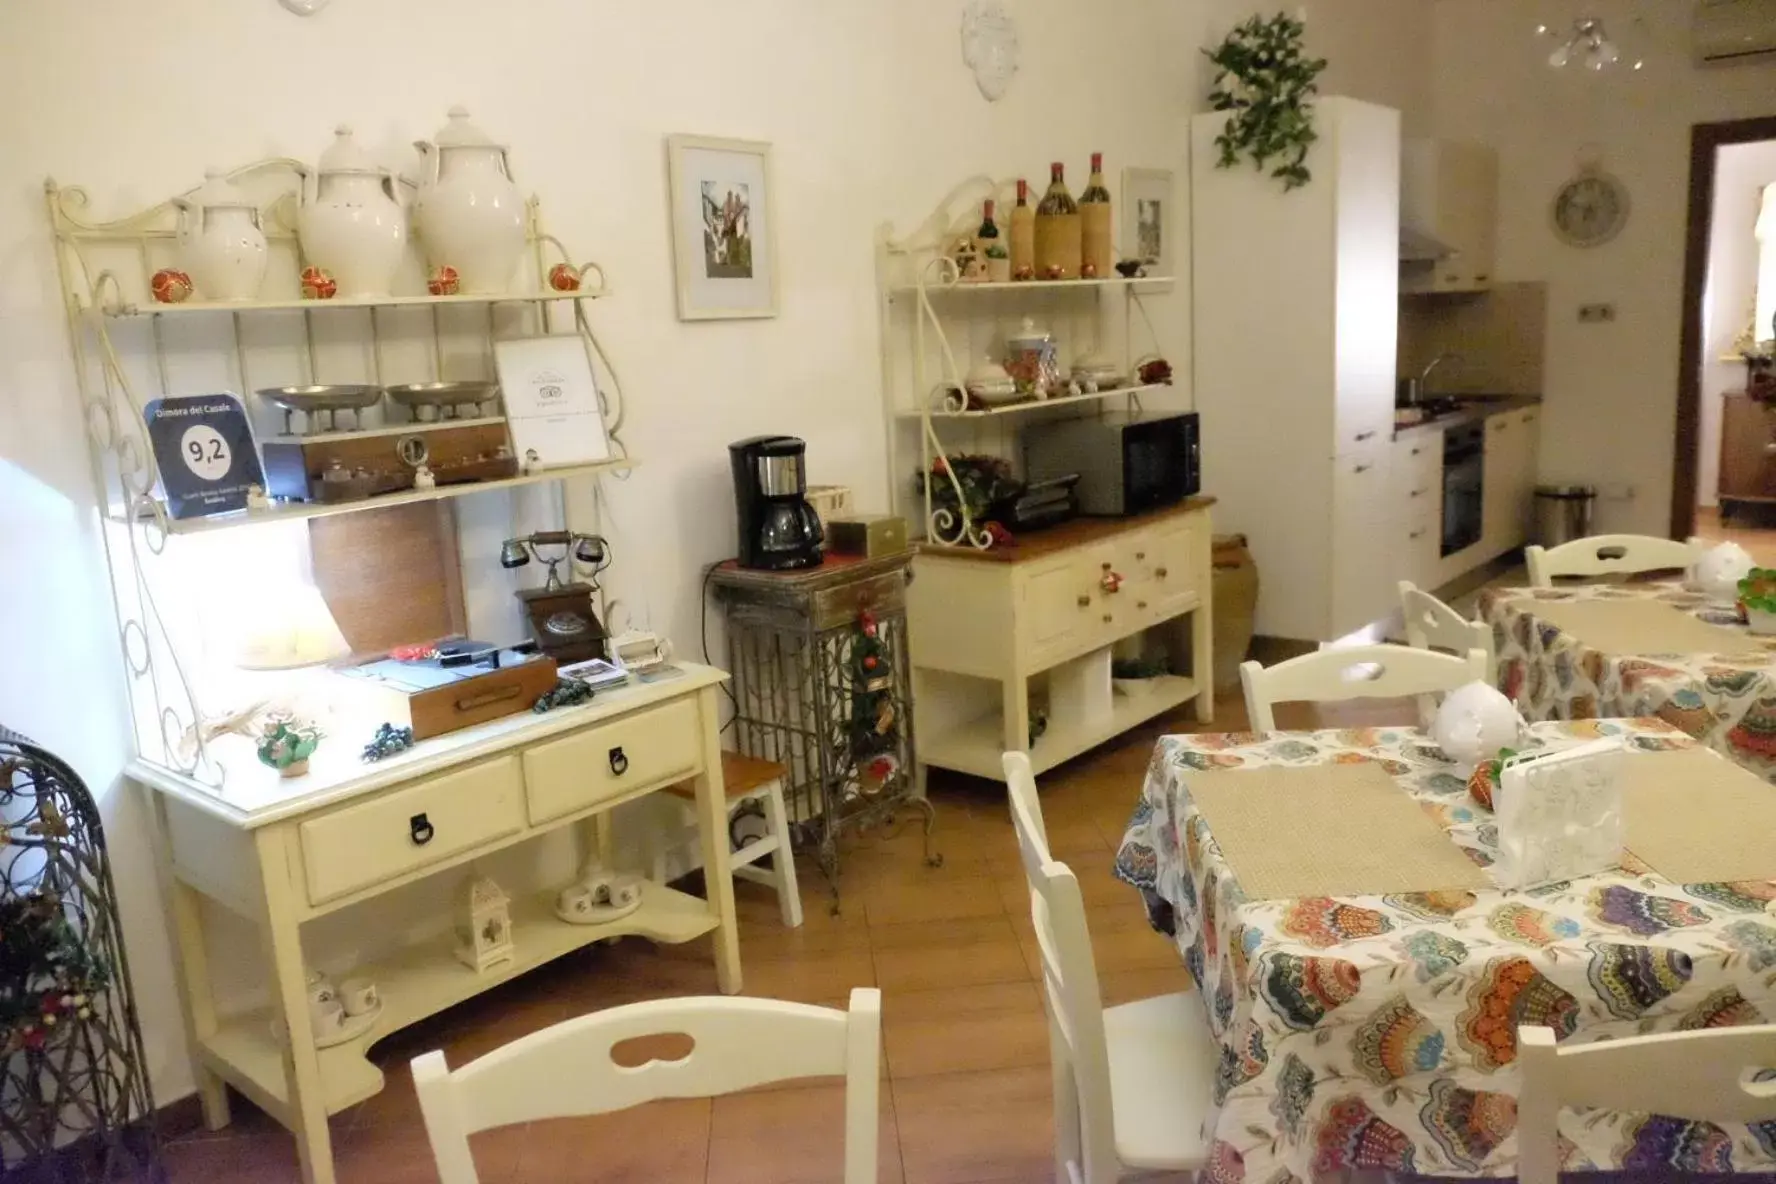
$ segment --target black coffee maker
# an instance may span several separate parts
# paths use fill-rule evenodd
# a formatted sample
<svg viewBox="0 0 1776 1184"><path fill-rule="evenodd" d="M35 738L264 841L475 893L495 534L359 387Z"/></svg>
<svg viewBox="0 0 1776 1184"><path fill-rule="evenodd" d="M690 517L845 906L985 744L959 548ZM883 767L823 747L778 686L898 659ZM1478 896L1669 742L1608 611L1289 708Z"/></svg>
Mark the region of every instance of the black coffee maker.
<svg viewBox="0 0 1776 1184"><path fill-rule="evenodd" d="M738 557L741 567L768 570L790 570L816 566L821 562L823 533L819 519L805 497L805 441L789 436L759 436L729 445L735 492L738 527Z"/></svg>

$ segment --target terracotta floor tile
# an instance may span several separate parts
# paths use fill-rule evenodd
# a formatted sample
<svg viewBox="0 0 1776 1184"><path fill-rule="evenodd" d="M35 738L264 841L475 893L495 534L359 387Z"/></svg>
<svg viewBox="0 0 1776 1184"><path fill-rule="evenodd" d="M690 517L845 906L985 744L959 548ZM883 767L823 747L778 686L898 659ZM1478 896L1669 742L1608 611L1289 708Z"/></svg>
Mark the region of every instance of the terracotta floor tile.
<svg viewBox="0 0 1776 1184"><path fill-rule="evenodd" d="M704 1184L708 1166L711 1103L705 1099L664 1100L616 1113L586 1118L554 1119L529 1125L518 1178L528 1184L549 1184L585 1181L601 1184Z"/></svg>
<svg viewBox="0 0 1776 1184"><path fill-rule="evenodd" d="M906 1184L953 1184L1053 1179L1052 1110L1049 1067L1045 1066L900 1079L894 1081L894 1103L900 1131Z"/></svg>
<svg viewBox="0 0 1776 1184"><path fill-rule="evenodd" d="M215 1184L221 1180L244 1184L299 1184L300 1176L294 1143L290 1135L280 1132L218 1138L196 1138L177 1141L162 1149L161 1162L171 1184Z"/></svg>
<svg viewBox="0 0 1776 1184"><path fill-rule="evenodd" d="M840 949L781 960L742 959L745 995L802 1002L820 1002L847 998L852 988L876 986L874 963L868 949Z"/></svg>
<svg viewBox="0 0 1776 1184"><path fill-rule="evenodd" d="M364 1127L352 1132L335 1147L335 1162L340 1184L436 1184L438 1177L435 1161L422 1124ZM523 1125L482 1132L471 1136L470 1143L480 1184L516 1184L525 1179L520 1166L530 1140L530 1128Z"/></svg>
<svg viewBox="0 0 1776 1184"><path fill-rule="evenodd" d="M970 1071L996 1070L1048 1064L1048 1025L1035 984L1026 982L979 988L952 988L908 993L910 998L885 1007L884 1040L891 1075L897 1080L915 1076Z"/></svg>
<svg viewBox="0 0 1776 1184"><path fill-rule="evenodd" d="M1054 856L1072 870L1079 884L1082 898L1087 907L1120 904L1135 893L1134 889L1113 877L1114 854L1105 846L1093 851ZM1029 916L1030 900L1029 881L1020 866L1016 870L1000 871L995 876L996 886L1008 916L1025 917Z"/></svg>
<svg viewBox="0 0 1776 1184"><path fill-rule="evenodd" d="M1029 978L1011 921L1002 914L996 916L932 922L911 922L871 928L876 981L887 995L936 988L1025 981Z"/></svg>
<svg viewBox="0 0 1776 1184"><path fill-rule="evenodd" d="M714 1099L712 1106L712 1122L708 1145L708 1184L824 1184L842 1177L845 1140L844 1122L845 1090L840 1081L761 1092L751 1092ZM883 1081L879 1098L878 1175L879 1184L898 1184L902 1180L900 1142L890 1088Z"/></svg>
<svg viewBox="0 0 1776 1184"><path fill-rule="evenodd" d="M1194 991L1195 987L1180 958L1174 959L1173 965L1099 973L1100 993L1103 1006L1110 1007L1166 994Z"/></svg>
<svg viewBox="0 0 1776 1184"><path fill-rule="evenodd" d="M1181 965L1181 958L1169 938L1151 928L1137 897L1128 906L1110 905L1090 906L1085 910L1099 976L1132 970L1163 969ZM1030 919L1026 916L1013 921L1025 960L1033 977L1040 974L1039 953Z"/></svg>
<svg viewBox="0 0 1776 1184"><path fill-rule="evenodd" d="M903 923L1000 916L1005 913L991 877L984 875L944 877L912 885L882 887L861 895L864 912L871 926Z"/></svg>

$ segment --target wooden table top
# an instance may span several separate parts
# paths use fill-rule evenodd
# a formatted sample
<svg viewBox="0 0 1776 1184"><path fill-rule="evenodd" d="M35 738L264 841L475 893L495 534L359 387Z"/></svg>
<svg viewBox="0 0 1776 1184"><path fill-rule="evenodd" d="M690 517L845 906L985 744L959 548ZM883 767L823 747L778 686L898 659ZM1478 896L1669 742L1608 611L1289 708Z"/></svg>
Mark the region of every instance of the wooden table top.
<svg viewBox="0 0 1776 1184"><path fill-rule="evenodd" d="M986 550L922 542L916 548L919 555L973 560L992 563L1014 564L1044 558L1056 553L1103 540L1179 516L1209 508L1218 500L1212 496L1198 495L1171 506L1144 514L1124 517L1079 517L1054 527L1017 536L1015 544Z"/></svg>

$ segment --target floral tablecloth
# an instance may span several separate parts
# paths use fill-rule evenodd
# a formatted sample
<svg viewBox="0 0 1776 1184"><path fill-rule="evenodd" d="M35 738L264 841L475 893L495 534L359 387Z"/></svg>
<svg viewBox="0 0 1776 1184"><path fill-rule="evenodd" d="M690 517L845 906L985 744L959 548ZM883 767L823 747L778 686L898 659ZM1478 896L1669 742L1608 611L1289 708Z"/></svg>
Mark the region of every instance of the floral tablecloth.
<svg viewBox="0 0 1776 1184"><path fill-rule="evenodd" d="M1170 933L1204 996L1220 1055L1209 1181L1287 1184L1356 1168L1459 1177L1511 1176L1516 1171L1516 1028L1534 1023L1579 1040L1760 1022L1776 1016L1776 882L1675 885L1639 866L1524 892L1419 892L1372 897L1248 900L1189 794L1193 770L1377 760L1479 864L1490 865L1498 838L1489 813L1473 804L1450 760L1415 728L1165 737L1159 742L1116 862L1116 876L1142 889L1156 926ZM1567 1167L1740 1172L1776 1168L1776 1122L1749 1127L1567 1110L1560 1126ZM1535 724L1535 745L1556 747L1614 734L1645 750L1688 747L1695 742L1654 720Z"/></svg>
<svg viewBox="0 0 1776 1184"><path fill-rule="evenodd" d="M1481 594L1480 618L1492 627L1498 659L1498 684L1529 720L1650 717L1662 719L1763 776L1776 781L1776 642L1759 639L1763 655L1649 654L1626 656L1601 653L1534 615L1534 601L1641 599L1665 602L1693 613L1699 619L1750 635L1732 607L1713 603L1673 581L1528 589L1491 589Z"/></svg>

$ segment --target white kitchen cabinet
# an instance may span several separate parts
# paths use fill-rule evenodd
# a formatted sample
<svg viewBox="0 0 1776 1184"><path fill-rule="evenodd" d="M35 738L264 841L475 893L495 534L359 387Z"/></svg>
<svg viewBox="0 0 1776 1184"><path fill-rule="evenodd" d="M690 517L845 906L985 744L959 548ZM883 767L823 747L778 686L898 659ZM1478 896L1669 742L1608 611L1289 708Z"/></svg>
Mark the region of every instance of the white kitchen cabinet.
<svg viewBox="0 0 1776 1184"><path fill-rule="evenodd" d="M1404 144L1401 171L1401 218L1403 225L1453 249L1454 254L1433 262L1402 261L1401 290L1408 292L1453 292L1486 290L1492 281L1496 241L1498 174L1497 151L1485 144L1436 140L1413 140Z"/></svg>
<svg viewBox="0 0 1776 1184"><path fill-rule="evenodd" d="M1487 419L1482 526L1482 552L1486 560L1523 546L1529 537L1538 462L1539 408L1522 408L1492 415Z"/></svg>
<svg viewBox="0 0 1776 1184"><path fill-rule="evenodd" d="M1203 424L1203 490L1217 498L1217 527L1246 534L1264 579L1255 625L1266 635L1309 640L1330 640L1387 614L1396 570L1381 540L1390 537L1390 458L1398 317L1400 116L1395 110L1346 98L1328 97L1315 104L1317 140L1307 156L1312 182L1294 191L1248 165L1220 170L1215 142L1226 115L1206 114L1192 120L1192 216L1196 406Z"/></svg>
<svg viewBox="0 0 1776 1184"><path fill-rule="evenodd" d="M1427 431L1409 434L1394 441L1390 451L1389 499L1392 515L1388 532L1393 583L1404 578L1423 587L1434 587L1439 581L1442 505L1442 432Z"/></svg>

